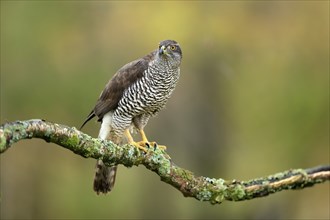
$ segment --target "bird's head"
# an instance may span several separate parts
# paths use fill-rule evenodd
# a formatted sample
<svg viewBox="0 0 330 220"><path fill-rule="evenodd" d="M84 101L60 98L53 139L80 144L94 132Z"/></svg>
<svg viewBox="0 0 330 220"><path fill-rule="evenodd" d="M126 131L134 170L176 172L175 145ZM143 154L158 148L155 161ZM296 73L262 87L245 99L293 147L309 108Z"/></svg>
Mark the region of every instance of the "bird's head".
<svg viewBox="0 0 330 220"><path fill-rule="evenodd" d="M179 44L176 41L172 40L165 40L161 42L160 42L158 50L158 57L163 60L169 62L172 66L176 66L178 67L180 65L182 57L182 51Z"/></svg>

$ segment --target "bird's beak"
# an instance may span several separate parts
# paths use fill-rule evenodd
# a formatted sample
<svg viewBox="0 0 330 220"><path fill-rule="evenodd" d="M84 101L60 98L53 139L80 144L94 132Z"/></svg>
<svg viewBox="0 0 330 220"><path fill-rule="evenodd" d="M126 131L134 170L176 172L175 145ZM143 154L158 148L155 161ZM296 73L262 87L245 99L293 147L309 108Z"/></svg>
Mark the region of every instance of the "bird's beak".
<svg viewBox="0 0 330 220"><path fill-rule="evenodd" d="M162 55L164 54L167 55L167 51L165 46L163 45L159 50L159 54Z"/></svg>

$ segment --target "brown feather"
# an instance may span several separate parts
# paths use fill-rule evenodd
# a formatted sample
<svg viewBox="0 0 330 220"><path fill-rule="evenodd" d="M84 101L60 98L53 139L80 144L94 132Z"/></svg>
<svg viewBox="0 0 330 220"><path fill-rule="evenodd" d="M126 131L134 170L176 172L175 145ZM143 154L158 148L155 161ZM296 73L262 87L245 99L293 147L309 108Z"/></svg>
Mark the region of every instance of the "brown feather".
<svg viewBox="0 0 330 220"><path fill-rule="evenodd" d="M154 51L140 59L131 62L121 67L107 84L101 94L94 108L85 121L81 127L81 128L90 120L95 116L98 116L98 121L102 121L103 116L107 113L117 108L119 102L122 97L125 90L131 85L143 76L145 70L148 68L149 62L153 60L156 53L156 51Z"/></svg>
<svg viewBox="0 0 330 220"><path fill-rule="evenodd" d="M89 114L84 122L81 126L79 130L81 130L87 122L91 120L91 119L95 117L95 114L93 109L90 114Z"/></svg>

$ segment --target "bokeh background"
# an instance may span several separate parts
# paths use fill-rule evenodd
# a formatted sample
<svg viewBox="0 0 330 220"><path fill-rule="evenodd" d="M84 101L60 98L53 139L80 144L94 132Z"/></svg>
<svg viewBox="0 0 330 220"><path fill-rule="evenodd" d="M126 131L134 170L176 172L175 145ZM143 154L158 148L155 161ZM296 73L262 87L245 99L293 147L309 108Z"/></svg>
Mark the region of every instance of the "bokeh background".
<svg viewBox="0 0 330 220"><path fill-rule="evenodd" d="M79 127L90 111L109 78L123 65L154 50L162 39L173 39L179 42L183 50L182 74L177 88L165 109L158 116L150 121L146 129L149 138L168 146L168 152L176 164L193 171L197 175L230 179L246 180L271 174L292 168L306 168L329 163L329 1L182 1L178 2L130 1L1 1L1 122L39 118L71 126ZM35 139L21 141L1 155L1 219L69 219L121 218L166 219L175 218L198 219L329 219L329 184L325 183L308 189L282 192L267 197L244 202L227 202L214 206L189 198L184 198L179 191L160 181L159 177L142 167L127 168L120 166L115 189L108 196L97 196L92 189L95 160L83 158L59 146ZM100 124L94 121L82 130L96 138Z"/></svg>

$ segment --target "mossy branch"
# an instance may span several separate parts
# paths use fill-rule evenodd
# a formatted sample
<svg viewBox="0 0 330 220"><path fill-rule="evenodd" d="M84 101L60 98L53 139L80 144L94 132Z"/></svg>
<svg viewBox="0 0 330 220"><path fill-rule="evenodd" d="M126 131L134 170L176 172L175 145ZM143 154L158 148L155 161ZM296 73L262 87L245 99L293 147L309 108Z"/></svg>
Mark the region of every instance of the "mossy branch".
<svg viewBox="0 0 330 220"><path fill-rule="evenodd" d="M201 201L208 201L213 204L220 203L225 200L234 201L242 201L264 196L284 190L293 189L301 189L330 180L330 165L306 169L293 169L265 177L260 178L247 181L228 180L205 177L201 176L197 177L190 171L176 166L166 152L156 147L151 147L147 153L140 151L135 147L130 145L117 146L111 142L93 138L72 127L67 126L36 119L35 120L17 121L4 124L0 126L0 153L4 152L13 144L23 139L40 138L59 145L73 152L86 158L102 159L107 165L121 164L127 167L143 165L148 169L156 173L160 176L161 180L173 186L183 193L187 197L193 197Z"/></svg>

